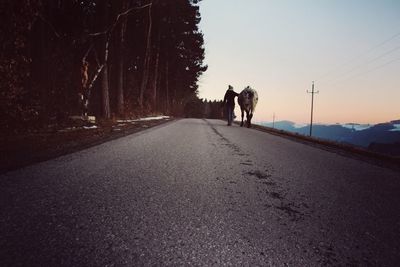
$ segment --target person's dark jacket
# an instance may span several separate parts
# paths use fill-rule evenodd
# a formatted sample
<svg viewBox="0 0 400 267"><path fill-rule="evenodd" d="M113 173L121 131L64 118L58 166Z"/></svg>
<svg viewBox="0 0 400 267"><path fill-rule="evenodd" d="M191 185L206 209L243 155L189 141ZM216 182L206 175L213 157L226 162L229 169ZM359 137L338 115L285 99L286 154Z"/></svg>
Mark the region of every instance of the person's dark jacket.
<svg viewBox="0 0 400 267"><path fill-rule="evenodd" d="M224 97L224 103L225 103L229 106L234 107L235 105L234 98L239 95L239 94L235 92L232 90L227 90Z"/></svg>

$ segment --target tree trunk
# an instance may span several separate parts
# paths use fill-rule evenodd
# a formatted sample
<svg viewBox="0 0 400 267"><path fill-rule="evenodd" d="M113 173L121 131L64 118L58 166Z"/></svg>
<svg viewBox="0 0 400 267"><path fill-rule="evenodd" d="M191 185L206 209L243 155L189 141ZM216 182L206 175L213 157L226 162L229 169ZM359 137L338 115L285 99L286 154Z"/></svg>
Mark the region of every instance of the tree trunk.
<svg viewBox="0 0 400 267"><path fill-rule="evenodd" d="M103 71L101 84L102 90L102 114L105 119L109 119L111 117L109 95L109 87L108 70L108 66L106 62Z"/></svg>
<svg viewBox="0 0 400 267"><path fill-rule="evenodd" d="M162 112L164 111L162 106L163 104L161 101L162 94L161 89L162 91L162 78L163 78L161 66L162 65L161 60L159 60L158 67L158 71L157 88L156 104L157 110L158 112Z"/></svg>
<svg viewBox="0 0 400 267"><path fill-rule="evenodd" d="M124 73L124 65L122 48L122 40L120 40L119 48L120 52L117 69L118 69L117 78L117 109L118 115L122 116L124 113L124 91L123 87Z"/></svg>
<svg viewBox="0 0 400 267"><path fill-rule="evenodd" d="M159 72L159 64L160 50L160 46L158 45L157 53L156 58L154 71L153 84L153 97L152 101L153 107L153 111L156 112L157 110L157 90L158 92L157 84Z"/></svg>
<svg viewBox="0 0 400 267"><path fill-rule="evenodd" d="M166 114L169 114L169 82L169 66L168 55L166 59L165 72L165 83L166 89L165 87L166 93L166 103L165 101L166 106L165 110Z"/></svg>
<svg viewBox="0 0 400 267"><path fill-rule="evenodd" d="M89 78L88 75L89 64L86 60L85 57L82 61L81 72L81 84L79 92L79 96L80 106L82 113L83 116L87 117L88 115L88 104L87 91Z"/></svg>
<svg viewBox="0 0 400 267"><path fill-rule="evenodd" d="M104 65L104 69L102 75L101 87L102 95L102 112L103 118L108 119L111 117L110 107L109 94L109 87L108 68L108 64L109 42L109 34L105 34L104 39L104 59L103 63ZM107 0L105 4L104 2L104 14L105 28L107 27L108 23L108 2Z"/></svg>
<svg viewBox="0 0 400 267"><path fill-rule="evenodd" d="M139 107L142 112L143 110L143 102L144 92L146 89L148 82L149 76L149 72L151 52L151 42L152 22L152 18L151 14L152 10L152 5L150 5L149 8L149 23L147 37L146 50L144 62L144 66L141 85L140 87L139 98Z"/></svg>
<svg viewBox="0 0 400 267"><path fill-rule="evenodd" d="M118 44L119 55L117 71L118 71L117 76L117 111L120 116L124 116L124 52L125 36L127 20L125 15L121 23L120 28ZM123 1L122 6L122 12L123 12L127 9L128 5L127 1Z"/></svg>

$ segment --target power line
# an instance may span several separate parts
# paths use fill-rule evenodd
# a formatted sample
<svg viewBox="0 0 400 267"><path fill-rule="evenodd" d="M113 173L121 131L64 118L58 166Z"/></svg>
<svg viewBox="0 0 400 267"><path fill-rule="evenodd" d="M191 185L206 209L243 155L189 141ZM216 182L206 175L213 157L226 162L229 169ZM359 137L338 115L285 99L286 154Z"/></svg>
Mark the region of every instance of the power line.
<svg viewBox="0 0 400 267"><path fill-rule="evenodd" d="M359 64L352 68L346 71L346 73L342 73L342 75L337 77L334 79L329 80L326 82L334 82L341 79L343 75L346 76L350 73L353 72L361 67L363 67L384 57L385 56L390 54L400 49L400 46L398 46L394 48L374 58L363 63Z"/></svg>
<svg viewBox="0 0 400 267"><path fill-rule="evenodd" d="M273 113L273 123L272 128L275 128L275 113Z"/></svg>
<svg viewBox="0 0 400 267"><path fill-rule="evenodd" d="M396 58L378 66L367 70L363 72L359 73L356 74L346 78L346 79L343 80L339 80L338 82L331 84L334 85L338 85L336 84L341 83L355 78L366 74L376 70L384 67L393 63L397 61L400 61L400 58Z"/></svg>
<svg viewBox="0 0 400 267"><path fill-rule="evenodd" d="M356 56L351 58L343 63L336 66L336 67L329 71L324 74L321 75L316 79L319 80L326 77L335 72L343 67L348 65L352 62L367 54L380 47L394 39L400 36L400 32L397 33L389 38L376 45L362 53Z"/></svg>

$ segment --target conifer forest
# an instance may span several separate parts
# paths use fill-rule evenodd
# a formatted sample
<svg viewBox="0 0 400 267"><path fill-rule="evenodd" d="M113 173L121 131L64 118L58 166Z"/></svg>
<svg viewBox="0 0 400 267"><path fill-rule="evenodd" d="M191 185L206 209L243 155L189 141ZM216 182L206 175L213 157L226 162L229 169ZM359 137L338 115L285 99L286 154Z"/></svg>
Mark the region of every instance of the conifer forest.
<svg viewBox="0 0 400 267"><path fill-rule="evenodd" d="M205 111L219 109L220 102L203 101L197 97L199 76L208 69L204 62L205 53L203 35L198 27L200 21L199 0L8 0L2 0L0 4L0 45L0 108L1 126L4 131L15 131L21 128L38 127L54 122L62 121L73 115L90 116L105 120L153 114L202 117Z"/></svg>

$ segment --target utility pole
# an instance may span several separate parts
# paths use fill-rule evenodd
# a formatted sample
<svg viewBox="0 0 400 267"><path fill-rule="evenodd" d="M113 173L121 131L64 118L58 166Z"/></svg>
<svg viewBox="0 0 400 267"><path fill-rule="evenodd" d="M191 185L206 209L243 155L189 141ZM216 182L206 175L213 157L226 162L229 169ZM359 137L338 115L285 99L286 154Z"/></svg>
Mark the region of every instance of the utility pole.
<svg viewBox="0 0 400 267"><path fill-rule="evenodd" d="M276 128L274 127L275 121L275 113L273 113L273 123L272 128Z"/></svg>
<svg viewBox="0 0 400 267"><path fill-rule="evenodd" d="M320 92L318 91L314 91L314 80L312 83L312 88L311 92L307 90L307 93L311 93L312 97L311 104L311 115L310 130L310 134L308 135L312 136L312 132L313 120L313 106L314 98L314 94L318 94Z"/></svg>

